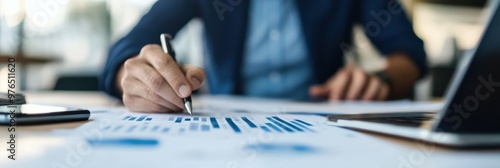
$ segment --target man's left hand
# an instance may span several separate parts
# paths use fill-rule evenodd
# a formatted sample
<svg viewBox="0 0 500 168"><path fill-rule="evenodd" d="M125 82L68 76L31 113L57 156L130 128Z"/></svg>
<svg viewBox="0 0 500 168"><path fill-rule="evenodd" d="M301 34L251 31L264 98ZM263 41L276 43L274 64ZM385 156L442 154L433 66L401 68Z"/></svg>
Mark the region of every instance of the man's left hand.
<svg viewBox="0 0 500 168"><path fill-rule="evenodd" d="M377 101L386 100L389 94L390 90L389 85L383 81L375 75L369 74L365 72L360 68L350 65L349 65L341 69L324 84L312 86L309 91L312 97L325 97L331 101L350 100Z"/></svg>

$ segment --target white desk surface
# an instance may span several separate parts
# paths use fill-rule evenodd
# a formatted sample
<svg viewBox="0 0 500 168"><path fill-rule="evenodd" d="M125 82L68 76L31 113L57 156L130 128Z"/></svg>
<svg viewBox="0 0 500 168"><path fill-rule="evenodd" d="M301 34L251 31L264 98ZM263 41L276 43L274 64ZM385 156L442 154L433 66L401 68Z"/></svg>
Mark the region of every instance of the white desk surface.
<svg viewBox="0 0 500 168"><path fill-rule="evenodd" d="M352 151L349 153L337 153L331 156L331 160L324 160L324 167L337 167L336 165L343 167L401 167L405 168L422 167L500 167L500 148L486 149L454 149L437 146L429 144L424 144L416 141L384 136L376 134L352 131L353 134L358 134L368 138L375 139L383 142L386 146L382 149L368 146L366 150ZM70 129L77 128L88 121L68 123L30 126L18 126L16 131L19 136L18 148L23 148L23 146L32 146L33 150L22 150L17 153L17 161L12 161L7 158L7 152L5 151L7 138L7 127L3 126L0 127L0 139L1 149L0 167L5 164L11 166L21 162L27 162L32 160L25 160L27 155L43 155L53 150L49 146L56 145L58 140L50 141L52 134L45 134L62 129ZM34 92L32 93L25 93L29 103L73 106L98 107L113 107L120 106L119 102L100 92ZM285 160L274 161L279 163L272 163L262 160L257 157L250 161L241 161L235 167L260 167L268 165L275 165L272 167L304 167L296 165L287 165ZM129 158L112 158L112 156L104 158L99 158L85 159L82 161L90 163L100 159L104 159L112 161L124 161L133 160L138 157L131 154ZM309 162L318 162L313 157L303 156L294 160L306 164ZM147 161L164 161L168 162L168 158L163 158L159 155L158 158L152 158ZM42 167L51 165L51 161L39 161ZM228 164L223 164L215 167L231 167L236 165ZM346 148L350 148L345 144L337 144ZM39 141L39 139L49 139L49 141ZM140 164L128 164L132 167ZM24 151L29 151L29 153L20 153ZM133 162L141 162L141 160L137 160ZM72 167L80 167L82 166L76 165ZM213 165L211 162L206 165Z"/></svg>

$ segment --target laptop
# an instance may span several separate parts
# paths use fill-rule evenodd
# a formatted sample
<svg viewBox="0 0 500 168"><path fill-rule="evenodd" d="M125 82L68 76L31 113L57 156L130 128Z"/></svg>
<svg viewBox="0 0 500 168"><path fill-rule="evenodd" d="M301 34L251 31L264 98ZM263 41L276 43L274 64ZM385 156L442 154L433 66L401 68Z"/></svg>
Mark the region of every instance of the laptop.
<svg viewBox="0 0 500 168"><path fill-rule="evenodd" d="M351 129L360 130L379 133L412 139L449 146L460 147L495 146L500 145L500 11L498 8L500 1L495 0L489 2L490 11L488 23L479 44L475 50L466 55L464 59L459 66L449 87L445 96L445 105L443 109L437 112L392 113L361 115L330 115L328 124Z"/></svg>

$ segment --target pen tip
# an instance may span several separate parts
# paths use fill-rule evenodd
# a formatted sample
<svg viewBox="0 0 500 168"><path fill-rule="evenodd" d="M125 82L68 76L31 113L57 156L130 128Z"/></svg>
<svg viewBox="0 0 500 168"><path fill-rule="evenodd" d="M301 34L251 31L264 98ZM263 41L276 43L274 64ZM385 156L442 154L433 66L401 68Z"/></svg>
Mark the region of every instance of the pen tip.
<svg viewBox="0 0 500 168"><path fill-rule="evenodd" d="M192 116L193 116L192 111L192 107L191 102L188 101L184 103L184 105L186 109L187 112Z"/></svg>

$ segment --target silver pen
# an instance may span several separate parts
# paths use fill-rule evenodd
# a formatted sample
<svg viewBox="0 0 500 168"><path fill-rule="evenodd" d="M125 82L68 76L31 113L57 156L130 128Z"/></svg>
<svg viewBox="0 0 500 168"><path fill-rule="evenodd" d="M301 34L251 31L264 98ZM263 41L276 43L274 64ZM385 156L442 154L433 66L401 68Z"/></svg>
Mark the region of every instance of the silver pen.
<svg viewBox="0 0 500 168"><path fill-rule="evenodd" d="M171 43L172 39L171 35L164 33L160 35L160 39L162 48L165 53L168 54L177 62L176 58L176 54ZM187 112L192 116L193 116L192 111L192 101L191 96L186 97L188 98L183 98L182 100Z"/></svg>

